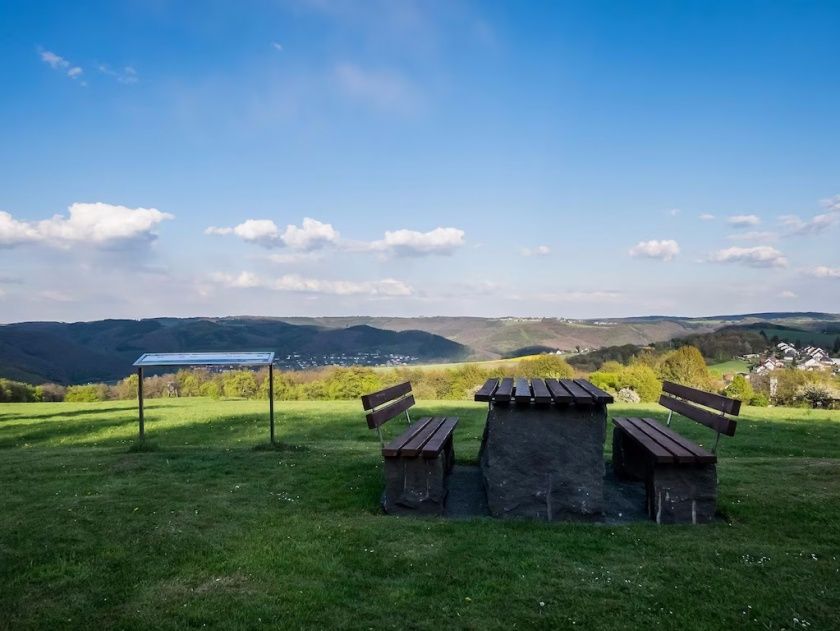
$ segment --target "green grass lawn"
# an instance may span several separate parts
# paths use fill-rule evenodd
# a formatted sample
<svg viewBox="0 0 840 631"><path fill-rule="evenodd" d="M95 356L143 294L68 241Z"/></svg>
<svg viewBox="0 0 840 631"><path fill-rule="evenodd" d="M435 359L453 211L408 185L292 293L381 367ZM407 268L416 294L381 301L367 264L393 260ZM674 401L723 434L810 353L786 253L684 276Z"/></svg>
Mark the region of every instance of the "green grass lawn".
<svg viewBox="0 0 840 631"><path fill-rule="evenodd" d="M745 361L737 359L733 359L728 361L709 365L709 370L716 375L721 376L725 374L730 374L745 373L749 372L749 364Z"/></svg>
<svg viewBox="0 0 840 631"><path fill-rule="evenodd" d="M358 401L278 403L278 435L288 446L283 450L254 449L267 441L266 404L260 401L150 400L147 410L147 432L157 451L129 452L136 433L135 407L129 401L94 404L1 404L0 420L0 629L241 627L396 628L641 628L689 629L728 628L837 628L840 600L840 412L746 408L735 438L722 439L719 504L724 520L705 526L550 524L484 518L460 521L397 518L380 515L381 467L376 436L367 430ZM462 420L455 434L458 461L471 462L477 455L486 407L470 402L419 402L417 413L457 413ZM661 415L655 406L613 405L610 413ZM704 428L679 420L676 428L704 442L711 437Z"/></svg>

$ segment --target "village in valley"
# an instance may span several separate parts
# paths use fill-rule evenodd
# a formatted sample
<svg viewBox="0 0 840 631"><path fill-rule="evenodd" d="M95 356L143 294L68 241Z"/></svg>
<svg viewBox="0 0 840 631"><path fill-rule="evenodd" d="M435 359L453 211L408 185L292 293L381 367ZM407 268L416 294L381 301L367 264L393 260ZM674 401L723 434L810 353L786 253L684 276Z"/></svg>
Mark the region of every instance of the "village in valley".
<svg viewBox="0 0 840 631"><path fill-rule="evenodd" d="M820 371L840 373L840 358L832 358L827 350L822 348L810 345L800 349L787 342L779 342L770 354L763 358L757 354L746 355L741 357L746 362L756 362L751 372L758 375L762 375L779 370L790 368L806 371Z"/></svg>

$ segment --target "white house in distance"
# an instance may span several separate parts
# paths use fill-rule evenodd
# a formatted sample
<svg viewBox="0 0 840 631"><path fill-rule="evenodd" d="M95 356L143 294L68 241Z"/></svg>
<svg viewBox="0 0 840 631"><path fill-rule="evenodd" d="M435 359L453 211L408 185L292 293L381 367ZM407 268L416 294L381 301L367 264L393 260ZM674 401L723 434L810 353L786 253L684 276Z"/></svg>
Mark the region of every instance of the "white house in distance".
<svg viewBox="0 0 840 631"><path fill-rule="evenodd" d="M776 345L776 350L781 359L772 356L767 358L755 367L753 372L757 374L764 374L795 365L798 370L813 371L831 371L840 372L840 359L832 359L827 351L821 348L813 346L808 346L800 350L785 342L781 342Z"/></svg>

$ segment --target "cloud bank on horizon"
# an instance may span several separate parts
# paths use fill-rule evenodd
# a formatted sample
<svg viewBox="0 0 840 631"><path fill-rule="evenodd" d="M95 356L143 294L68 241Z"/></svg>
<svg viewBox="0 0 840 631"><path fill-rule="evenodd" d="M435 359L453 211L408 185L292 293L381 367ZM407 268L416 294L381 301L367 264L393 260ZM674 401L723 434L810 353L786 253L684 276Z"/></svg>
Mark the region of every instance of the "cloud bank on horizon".
<svg viewBox="0 0 840 631"><path fill-rule="evenodd" d="M190 5L134 6L142 20L115 2L83 24L73 19L72 6L54 5L47 16L25 3L0 10L17 37L0 42L7 63L6 96L0 103L0 157L8 167L0 171L0 321L177 315L531 315L590 317L660 313L682 315L791 309L840 311L840 130L834 113L840 110L840 44L829 25L840 19L840 7L829 2L783 9L758 21L760 7L736 6L703 17L642 2L637 8L647 19L630 21L599 6L519 5L503 13L480 3L440 4L405 1L356 4L325 2L261 6L244 15L236 5L214 5L197 20ZM727 55L696 56L711 32ZM116 24L126 29L121 37L101 36Z"/></svg>

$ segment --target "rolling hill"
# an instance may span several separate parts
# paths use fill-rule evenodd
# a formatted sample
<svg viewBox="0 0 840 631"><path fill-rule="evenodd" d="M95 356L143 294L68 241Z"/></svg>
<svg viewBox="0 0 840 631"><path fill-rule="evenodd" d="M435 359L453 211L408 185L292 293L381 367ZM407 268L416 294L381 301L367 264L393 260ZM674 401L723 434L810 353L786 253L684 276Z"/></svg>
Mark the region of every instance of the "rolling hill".
<svg viewBox="0 0 840 631"><path fill-rule="evenodd" d="M310 357L350 356L370 354L410 356L423 361L456 361L466 357L469 350L457 343L434 334L417 330L395 331L378 329L363 324L336 329L310 325L294 325L276 319L258 318L195 318L185 319L161 318L144 320L109 320L75 323L42 322L20 323L0 326L0 376L32 383L54 382L68 384L95 381L113 381L130 373L132 362L143 352L275 350L281 358L293 354Z"/></svg>

